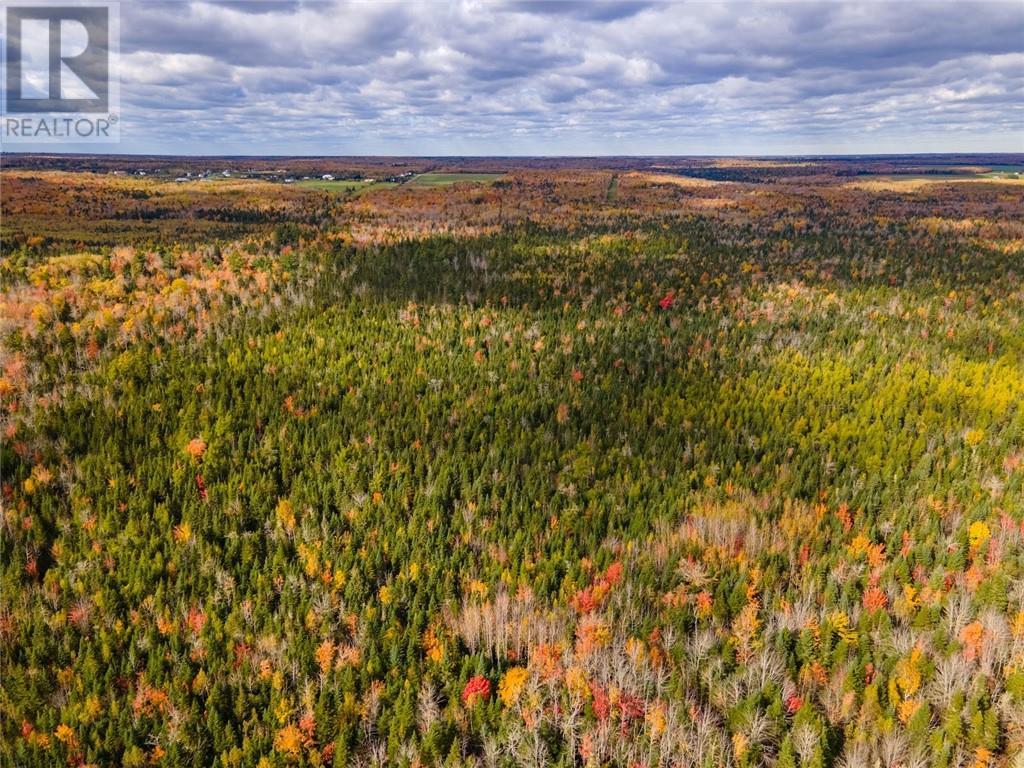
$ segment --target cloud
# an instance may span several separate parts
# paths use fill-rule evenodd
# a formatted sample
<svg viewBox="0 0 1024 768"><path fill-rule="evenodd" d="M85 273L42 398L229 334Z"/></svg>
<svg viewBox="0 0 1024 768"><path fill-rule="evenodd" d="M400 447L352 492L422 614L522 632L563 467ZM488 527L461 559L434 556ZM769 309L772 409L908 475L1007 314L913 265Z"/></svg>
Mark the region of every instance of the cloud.
<svg viewBox="0 0 1024 768"><path fill-rule="evenodd" d="M963 149L1024 151L1024 7L1021 3L826 2L812 3L511 2L502 4L466 0L449 4L264 2L122 3L122 150L181 152L500 154L572 154L751 153Z"/></svg>

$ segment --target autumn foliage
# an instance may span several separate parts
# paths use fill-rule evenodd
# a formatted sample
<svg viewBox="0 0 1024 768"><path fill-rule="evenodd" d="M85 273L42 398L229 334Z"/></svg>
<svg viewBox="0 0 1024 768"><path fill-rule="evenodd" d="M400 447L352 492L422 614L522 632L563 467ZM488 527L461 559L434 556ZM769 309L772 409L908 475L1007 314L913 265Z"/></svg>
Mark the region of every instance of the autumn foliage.
<svg viewBox="0 0 1024 768"><path fill-rule="evenodd" d="M167 180L23 168L4 171L0 314L0 763L23 766L613 766L625 768L951 768L1004 765L1024 747L1024 424L1024 288L1024 187L1007 180L892 179L893 160L653 161L625 158L604 166L499 160L500 181L429 188L403 184L358 195L331 195L255 179L189 192ZM380 160L367 159L352 172L381 171Z"/></svg>

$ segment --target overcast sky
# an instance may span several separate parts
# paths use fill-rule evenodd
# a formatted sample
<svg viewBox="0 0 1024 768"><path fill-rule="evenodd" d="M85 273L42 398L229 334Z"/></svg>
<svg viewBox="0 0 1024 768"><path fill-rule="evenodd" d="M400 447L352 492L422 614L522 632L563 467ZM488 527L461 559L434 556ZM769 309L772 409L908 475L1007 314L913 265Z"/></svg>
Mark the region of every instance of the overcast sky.
<svg viewBox="0 0 1024 768"><path fill-rule="evenodd" d="M121 144L114 151L178 153L341 154L764 154L944 151L1024 151L1024 2L838 2L777 4L757 2L511 2L347 3L267 2L125 2L121 2Z"/></svg>

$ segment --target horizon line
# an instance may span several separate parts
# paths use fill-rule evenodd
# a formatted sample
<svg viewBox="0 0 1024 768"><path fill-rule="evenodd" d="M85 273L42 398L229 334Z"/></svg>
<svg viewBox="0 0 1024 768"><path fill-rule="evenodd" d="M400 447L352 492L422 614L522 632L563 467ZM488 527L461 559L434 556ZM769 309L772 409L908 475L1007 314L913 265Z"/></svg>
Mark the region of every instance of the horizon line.
<svg viewBox="0 0 1024 768"><path fill-rule="evenodd" d="M633 154L513 154L506 155L464 154L278 154L214 154L125 152L121 153L95 152L23 151L0 148L0 156L131 158L244 159L341 159L354 158L391 159L395 158L431 160L442 159L494 159L505 160L528 159L659 159L664 158L681 159L704 158L771 159L802 158L829 159L859 158L922 157L975 156L1018 156L1024 158L1024 151L976 151L837 153L776 153L754 154L747 153Z"/></svg>

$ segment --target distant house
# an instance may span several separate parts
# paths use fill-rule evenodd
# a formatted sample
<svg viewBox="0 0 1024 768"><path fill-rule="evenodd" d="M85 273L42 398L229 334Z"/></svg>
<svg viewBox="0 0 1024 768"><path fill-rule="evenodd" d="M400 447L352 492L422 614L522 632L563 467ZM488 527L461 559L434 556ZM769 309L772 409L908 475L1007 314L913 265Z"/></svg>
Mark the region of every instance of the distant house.
<svg viewBox="0 0 1024 768"><path fill-rule="evenodd" d="M322 176L322 180L328 181L332 181L335 179L334 175L330 174L325 174Z"/></svg>
<svg viewBox="0 0 1024 768"><path fill-rule="evenodd" d="M222 171L222 176L225 177L229 177L231 176L231 172L227 170L223 170L225 171Z"/></svg>

